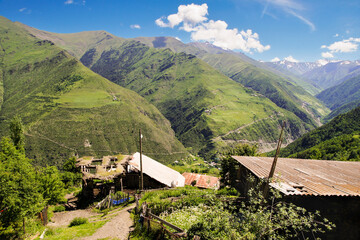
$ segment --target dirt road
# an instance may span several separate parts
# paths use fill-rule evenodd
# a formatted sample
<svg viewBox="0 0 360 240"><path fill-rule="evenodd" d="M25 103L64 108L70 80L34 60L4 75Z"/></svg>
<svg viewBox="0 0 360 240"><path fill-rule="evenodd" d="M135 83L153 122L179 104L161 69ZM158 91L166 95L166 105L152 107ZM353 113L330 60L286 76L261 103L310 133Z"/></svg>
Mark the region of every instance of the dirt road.
<svg viewBox="0 0 360 240"><path fill-rule="evenodd" d="M114 214L116 216L106 223L91 236L81 239L84 240L93 240L106 238L113 239L128 239L128 235L133 225L133 222L130 217L130 213L132 209L133 209L135 205L133 204L121 210Z"/></svg>

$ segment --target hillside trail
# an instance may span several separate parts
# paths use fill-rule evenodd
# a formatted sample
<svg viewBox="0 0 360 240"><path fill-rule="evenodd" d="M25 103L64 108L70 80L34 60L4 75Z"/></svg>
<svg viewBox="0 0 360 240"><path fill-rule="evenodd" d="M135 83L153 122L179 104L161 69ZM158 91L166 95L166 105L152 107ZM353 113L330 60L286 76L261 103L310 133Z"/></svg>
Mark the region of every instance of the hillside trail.
<svg viewBox="0 0 360 240"><path fill-rule="evenodd" d="M111 215L115 215L113 218L106 223L100 228L91 236L86 237L81 239L84 240L93 240L106 238L113 239L128 239L129 232L130 232L133 226L133 222L131 218L130 219L130 214L131 210L135 207L135 204L133 204L120 210L113 214Z"/></svg>

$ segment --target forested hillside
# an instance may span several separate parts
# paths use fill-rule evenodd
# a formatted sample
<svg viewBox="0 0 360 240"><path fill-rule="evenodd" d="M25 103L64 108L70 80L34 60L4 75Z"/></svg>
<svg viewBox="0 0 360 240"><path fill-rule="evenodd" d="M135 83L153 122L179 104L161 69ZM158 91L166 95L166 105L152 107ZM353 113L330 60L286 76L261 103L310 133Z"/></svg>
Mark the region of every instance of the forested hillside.
<svg viewBox="0 0 360 240"><path fill-rule="evenodd" d="M19 25L1 17L0 21L1 85L1 107L0 116L2 120L0 124L1 136L8 135L8 128L9 120L18 115L22 118L25 125L26 145L26 151L29 157L34 159L37 164L44 164L59 165L72 154L87 155L102 155L118 153L130 153L138 150L138 131L140 127L145 135L143 150L150 155L158 154L165 161L164 155L172 155L171 160L186 155L186 151L182 145L176 138L168 120L151 104L134 92L123 88L92 72L64 50L56 46L51 41L39 39L30 34Z"/></svg>
<svg viewBox="0 0 360 240"><path fill-rule="evenodd" d="M359 135L360 131L360 107L359 107L345 114L342 114L336 117L328 123L306 134L281 150L281 156L287 157L287 156L303 158L325 159L334 160L359 160L360 153L359 149L360 145Z"/></svg>
<svg viewBox="0 0 360 240"><path fill-rule="evenodd" d="M331 110L334 110L343 106L350 103L357 102L360 100L360 73L359 75L349 79L340 84L333 87L327 89L318 94L317 97L318 98L324 102Z"/></svg>

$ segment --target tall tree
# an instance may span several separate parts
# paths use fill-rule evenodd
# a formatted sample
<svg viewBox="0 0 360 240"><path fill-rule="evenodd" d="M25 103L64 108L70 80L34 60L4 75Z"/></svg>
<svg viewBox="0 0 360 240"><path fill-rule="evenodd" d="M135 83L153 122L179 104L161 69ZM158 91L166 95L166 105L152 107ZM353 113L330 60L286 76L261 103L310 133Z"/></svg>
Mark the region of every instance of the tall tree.
<svg viewBox="0 0 360 240"><path fill-rule="evenodd" d="M10 127L10 136L13 142L16 149L24 153L25 152L24 147L25 142L24 135L24 129L21 118L20 117L16 115L11 121L10 124L9 129Z"/></svg>
<svg viewBox="0 0 360 240"><path fill-rule="evenodd" d="M48 166L45 168L41 169L40 173L38 176L39 187L40 193L41 193L46 204L54 204L65 201L64 200L64 184L61 180L60 174L58 170L55 166Z"/></svg>
<svg viewBox="0 0 360 240"><path fill-rule="evenodd" d="M0 144L0 205L0 209L7 209L0 216L0 239L6 239L17 235L17 236L21 235L21 225L25 226L25 218L30 217L39 212L43 205L43 197L39 192L39 188L35 176L36 176L35 171L31 164L29 159L25 157L24 149L17 149L9 138L3 138Z"/></svg>

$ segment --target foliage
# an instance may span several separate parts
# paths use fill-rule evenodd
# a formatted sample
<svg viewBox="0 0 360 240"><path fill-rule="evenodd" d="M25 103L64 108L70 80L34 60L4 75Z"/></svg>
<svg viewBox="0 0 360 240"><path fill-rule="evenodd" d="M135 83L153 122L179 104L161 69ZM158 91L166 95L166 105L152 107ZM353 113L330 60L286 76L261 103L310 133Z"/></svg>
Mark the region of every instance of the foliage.
<svg viewBox="0 0 360 240"><path fill-rule="evenodd" d="M40 193L42 193L43 198L46 203L49 204L54 204L65 201L64 196L64 184L61 180L60 174L56 167L54 166L47 167L42 169L38 175L39 187Z"/></svg>
<svg viewBox="0 0 360 240"><path fill-rule="evenodd" d="M192 155L188 156L188 157L172 163L167 166L181 173L188 172L197 173L201 173L214 176L219 176L219 170L215 167L210 166L210 164L202 158L200 157L196 157Z"/></svg>
<svg viewBox="0 0 360 240"><path fill-rule="evenodd" d="M330 229L335 226L327 220L320 217L318 213L309 213L305 209L290 203L283 201L279 192L272 190L269 198L265 199L262 194L261 187L263 183L260 183L248 191L248 201L243 200L240 204L235 205L232 201L237 194L236 190L227 188L227 189L217 191L201 190L190 187L173 190L167 190L149 192L145 194L141 202L146 201L154 214L158 215L165 220L185 230L188 234L188 239L193 239L194 235L200 236L203 239L289 239L306 236L308 232L312 236ZM158 229L155 227L155 231L151 232L148 239L155 239L160 236L157 233ZM142 233L138 231L133 234L138 236Z"/></svg>
<svg viewBox="0 0 360 240"><path fill-rule="evenodd" d="M249 201L247 202L243 202L239 211L241 218L239 229L243 237L247 239L286 239L304 236L308 231L313 236L317 233L321 233L326 230L330 230L335 226L326 219L321 219L318 212L314 213L307 212L306 209L297 206L293 204L282 201L280 193L272 189L271 192L272 194L269 199L265 199L262 194L261 187L263 183L259 183L255 188L250 189L248 193Z"/></svg>
<svg viewBox="0 0 360 240"><path fill-rule="evenodd" d="M61 172L60 174L62 182L65 184L65 188L68 189L72 187L77 186L81 183L82 175L81 173L76 173L70 172L64 171L66 172Z"/></svg>
<svg viewBox="0 0 360 240"><path fill-rule="evenodd" d="M200 205L191 207L185 207L181 209L175 211L170 214L166 212L159 216L168 221L174 223L179 227L187 230L188 236L190 240L196 235L200 236L202 240L203 239L239 239L239 234L236 229L237 229L238 221L235 216L228 211L224 209L224 205L220 204L209 206L201 204Z"/></svg>
<svg viewBox="0 0 360 240"><path fill-rule="evenodd" d="M310 148L300 152L290 155L290 157L308 159L318 159L329 160L352 161L360 161L360 143L359 132L355 132L351 134L342 135L320 143Z"/></svg>
<svg viewBox="0 0 360 240"><path fill-rule="evenodd" d="M76 167L76 157L72 156L74 157L71 157L65 161L62 167L63 172L60 173L61 179L63 183L64 183L66 188L68 188L72 187L81 183L82 174L80 173L80 169Z"/></svg>
<svg viewBox="0 0 360 240"><path fill-rule="evenodd" d="M70 157L69 159L64 162L63 167L63 171L75 173L81 172L80 171L76 166L76 157Z"/></svg>
<svg viewBox="0 0 360 240"><path fill-rule="evenodd" d="M25 157L25 153L17 149L8 138L3 138L1 142L0 159L0 209L6 209L0 216L0 238L6 239L12 235L21 235L21 231L20 229L23 219L26 217L30 218L40 211L43 205L43 197L37 187L38 185L35 177L36 173L30 163L30 160Z"/></svg>
<svg viewBox="0 0 360 240"><path fill-rule="evenodd" d="M221 182L226 186L234 186L234 181L238 178L236 177L238 167L238 163L230 156L257 156L258 154L257 149L257 145L240 144L241 145L238 145L233 148L229 148L222 153L221 166L221 173L220 171L221 178Z"/></svg>
<svg viewBox="0 0 360 240"><path fill-rule="evenodd" d="M86 218L81 217L77 217L75 218L70 222L69 227L70 227L76 226L88 223L88 219Z"/></svg>
<svg viewBox="0 0 360 240"><path fill-rule="evenodd" d="M355 158L349 158L352 151L353 150L357 151L355 146L358 146L358 140L351 138L360 131L360 107L358 107L353 110L345 114L341 114L326 124L306 134L281 150L280 155L285 157L294 154L293 156L313 157L317 159L324 159L333 158L330 160L344 160L357 159ZM269 156L274 154L272 151Z"/></svg>
<svg viewBox="0 0 360 240"><path fill-rule="evenodd" d="M24 137L24 129L21 118L18 116L16 116L11 120L9 128L10 130L10 136L17 150L24 152L24 146L25 142Z"/></svg>
<svg viewBox="0 0 360 240"><path fill-rule="evenodd" d="M53 212L61 212L65 211L65 206L61 205L58 205L54 207Z"/></svg>

